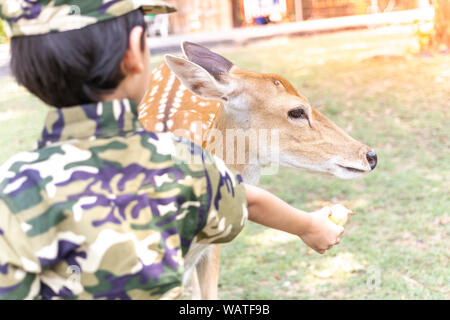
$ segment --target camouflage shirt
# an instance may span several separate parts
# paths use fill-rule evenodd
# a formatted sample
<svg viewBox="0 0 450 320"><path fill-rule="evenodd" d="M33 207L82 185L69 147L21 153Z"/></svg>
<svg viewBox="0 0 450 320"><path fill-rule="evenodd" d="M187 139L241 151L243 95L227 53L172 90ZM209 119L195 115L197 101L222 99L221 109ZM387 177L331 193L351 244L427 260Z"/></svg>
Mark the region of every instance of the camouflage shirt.
<svg viewBox="0 0 450 320"><path fill-rule="evenodd" d="M224 163L190 142L178 138L170 134L156 134L144 131L137 118L137 105L127 100L115 101L50 111L37 150L15 155L0 167L0 299L170 299L179 297L182 291L183 261L192 243L221 243L231 241L242 229L247 219L247 206L244 187L240 176L227 169Z"/></svg>

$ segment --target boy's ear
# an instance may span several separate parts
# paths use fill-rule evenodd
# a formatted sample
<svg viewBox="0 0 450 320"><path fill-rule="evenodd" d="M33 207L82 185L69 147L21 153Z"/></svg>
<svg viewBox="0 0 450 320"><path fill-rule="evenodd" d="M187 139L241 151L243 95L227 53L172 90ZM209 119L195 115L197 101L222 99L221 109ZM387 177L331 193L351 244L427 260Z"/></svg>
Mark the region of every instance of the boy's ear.
<svg viewBox="0 0 450 320"><path fill-rule="evenodd" d="M211 99L218 100L225 98L227 85L224 83L220 83L206 70L202 67L188 60L171 55L165 55L165 60L170 69L172 70L182 83L186 87L194 93L205 99Z"/></svg>
<svg viewBox="0 0 450 320"><path fill-rule="evenodd" d="M142 73L144 69L144 53L142 47L142 41L141 41L144 30L141 26L136 26L131 30L129 40L128 48L126 51L124 58L122 62L122 66L125 72L138 73Z"/></svg>

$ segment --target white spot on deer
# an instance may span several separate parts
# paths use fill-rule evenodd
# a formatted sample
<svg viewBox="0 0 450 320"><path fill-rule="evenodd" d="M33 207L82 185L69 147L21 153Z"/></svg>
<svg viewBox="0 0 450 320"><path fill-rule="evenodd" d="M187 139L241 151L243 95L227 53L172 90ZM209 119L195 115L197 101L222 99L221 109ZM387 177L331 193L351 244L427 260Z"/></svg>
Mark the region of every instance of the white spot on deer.
<svg viewBox="0 0 450 320"><path fill-rule="evenodd" d="M198 127L197 126L198 123L197 122L193 122L192 124L191 122L190 129L189 129L191 132L195 132L196 131Z"/></svg>
<svg viewBox="0 0 450 320"><path fill-rule="evenodd" d="M191 98L192 102L196 103L198 99L197 98L195 95L192 95Z"/></svg>
<svg viewBox="0 0 450 320"><path fill-rule="evenodd" d="M157 131L162 131L164 130L164 126L163 123L160 122L156 124L155 129Z"/></svg>
<svg viewBox="0 0 450 320"><path fill-rule="evenodd" d="M174 102L177 103L181 103L182 101L182 99L178 97L176 97L175 99L174 97Z"/></svg>
<svg viewBox="0 0 450 320"><path fill-rule="evenodd" d="M152 97L157 93L159 89L159 85L157 85L153 87L151 92L150 95Z"/></svg>
<svg viewBox="0 0 450 320"><path fill-rule="evenodd" d="M181 99L184 95L185 94L185 90L179 89L176 94L176 98L179 99Z"/></svg>
<svg viewBox="0 0 450 320"><path fill-rule="evenodd" d="M141 119L147 117L148 113L146 112L142 112L141 114L140 112L139 119Z"/></svg>
<svg viewBox="0 0 450 320"><path fill-rule="evenodd" d="M164 92L169 92L171 90L176 78L175 74L172 73L168 81L167 85L164 90L166 91Z"/></svg>
<svg viewBox="0 0 450 320"><path fill-rule="evenodd" d="M140 113L142 113L146 111L147 111L150 106L151 105L145 104L143 105L142 105L140 109Z"/></svg>
<svg viewBox="0 0 450 320"><path fill-rule="evenodd" d="M158 70L155 70L153 77L154 80L159 82L163 80L161 69L156 69Z"/></svg>
<svg viewBox="0 0 450 320"><path fill-rule="evenodd" d="M160 101L160 105L164 105L165 106L168 101L167 97L163 97Z"/></svg>
<svg viewBox="0 0 450 320"><path fill-rule="evenodd" d="M172 120L168 120L167 122L167 126L169 129L173 127L174 123L174 121Z"/></svg>

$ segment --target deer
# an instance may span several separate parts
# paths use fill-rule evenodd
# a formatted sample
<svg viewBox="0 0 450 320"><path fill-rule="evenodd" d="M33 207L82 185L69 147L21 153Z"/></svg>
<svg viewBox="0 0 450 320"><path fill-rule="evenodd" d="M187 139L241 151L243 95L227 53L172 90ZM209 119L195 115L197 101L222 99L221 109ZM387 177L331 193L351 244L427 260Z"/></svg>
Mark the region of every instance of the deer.
<svg viewBox="0 0 450 320"><path fill-rule="evenodd" d="M353 138L313 107L307 98L298 92L290 82L277 74L263 74L245 70L240 68L224 57L200 45L184 41L181 45L183 56L165 55L165 60L153 71L151 84L139 107L139 118L145 130L156 132L188 132L188 138L214 154L218 148L210 149L214 139L208 133L212 130L219 131L226 140L226 131L232 129L246 130L253 129L274 129L278 130L277 153L279 166L333 175L342 179L353 179L362 177L373 171L377 165L377 154L369 147ZM183 282L186 286L192 279L193 299L218 300L220 245L193 244L185 258L185 274ZM240 172L245 183L256 185L260 178L262 169L272 161L266 153L262 153L252 163L226 164ZM244 151L247 157L250 153L248 143Z"/></svg>

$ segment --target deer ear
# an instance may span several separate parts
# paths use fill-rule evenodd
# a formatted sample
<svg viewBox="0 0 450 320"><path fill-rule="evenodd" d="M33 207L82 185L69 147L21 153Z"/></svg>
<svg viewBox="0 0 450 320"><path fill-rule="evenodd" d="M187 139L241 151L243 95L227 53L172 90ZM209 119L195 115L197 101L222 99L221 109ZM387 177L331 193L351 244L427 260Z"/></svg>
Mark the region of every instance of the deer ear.
<svg viewBox="0 0 450 320"><path fill-rule="evenodd" d="M185 87L186 87L195 94L203 98L219 100L225 95L225 86L214 79L209 72L202 67L190 61L171 55L165 55L165 60L170 69L172 70Z"/></svg>
<svg viewBox="0 0 450 320"><path fill-rule="evenodd" d="M184 54L188 60L202 67L206 70L218 81L220 81L222 75L229 73L234 64L228 60L220 55L213 52L207 48L194 43L188 42L182 42L182 49Z"/></svg>

